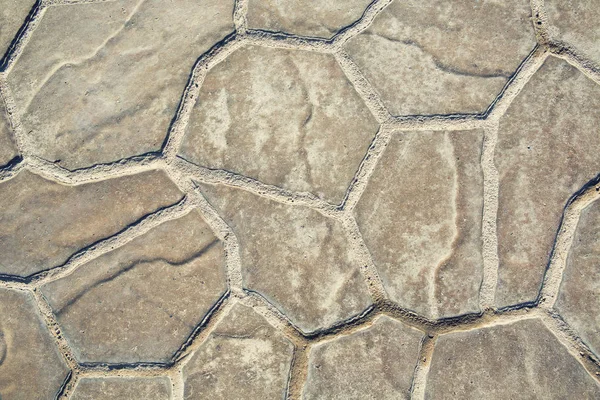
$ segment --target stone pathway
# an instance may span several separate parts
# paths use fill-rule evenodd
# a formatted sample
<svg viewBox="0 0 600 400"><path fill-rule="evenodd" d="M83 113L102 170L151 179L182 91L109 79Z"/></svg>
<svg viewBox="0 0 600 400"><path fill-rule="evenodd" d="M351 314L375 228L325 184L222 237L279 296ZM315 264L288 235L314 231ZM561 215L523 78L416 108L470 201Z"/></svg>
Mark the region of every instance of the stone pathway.
<svg viewBox="0 0 600 400"><path fill-rule="evenodd" d="M600 3L596 0L343 0L0 0L0 213L0 399L460 399L600 399L600 65Z"/></svg>

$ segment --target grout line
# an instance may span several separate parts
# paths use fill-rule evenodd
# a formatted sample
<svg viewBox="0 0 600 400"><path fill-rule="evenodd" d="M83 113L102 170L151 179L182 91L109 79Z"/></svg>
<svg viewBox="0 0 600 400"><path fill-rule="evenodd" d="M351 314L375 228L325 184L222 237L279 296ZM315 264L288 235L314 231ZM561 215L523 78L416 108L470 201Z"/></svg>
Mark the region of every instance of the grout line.
<svg viewBox="0 0 600 400"><path fill-rule="evenodd" d="M542 46L546 46L550 42L550 37L548 29L549 25L545 7L544 0L531 0L532 19L531 18L537 42Z"/></svg>
<svg viewBox="0 0 600 400"><path fill-rule="evenodd" d="M553 55L566 61L576 68L594 82L600 85L600 66L587 59L574 47L568 44L555 42L551 45L550 50Z"/></svg>
<svg viewBox="0 0 600 400"><path fill-rule="evenodd" d="M312 37L305 37L292 35L285 33L254 29L247 29L245 33L245 40L251 45L281 49L298 50L308 51L320 53L334 53L336 50L328 40Z"/></svg>
<svg viewBox="0 0 600 400"><path fill-rule="evenodd" d="M437 336L429 334L425 334L422 339L420 345L417 362L415 368L410 390L411 400L424 400L428 374L431 366L431 362L435 346L437 340Z"/></svg>
<svg viewBox="0 0 600 400"><path fill-rule="evenodd" d="M307 378L308 373L310 350L310 346L305 343L300 344L295 344L294 349L293 356L289 372L289 377L286 390L286 400L301 400L304 386Z"/></svg>
<svg viewBox="0 0 600 400"><path fill-rule="evenodd" d="M13 178L23 169L25 165L22 159L17 157L0 169L0 184Z"/></svg>
<svg viewBox="0 0 600 400"><path fill-rule="evenodd" d="M245 34L248 26L247 18L248 10L248 0L235 0L233 18L236 31L239 34Z"/></svg>
<svg viewBox="0 0 600 400"><path fill-rule="evenodd" d="M479 129L485 126L486 122L482 115L470 114L458 114L454 115L423 115L391 117L382 125L398 131L444 131L467 130Z"/></svg>
<svg viewBox="0 0 600 400"><path fill-rule="evenodd" d="M171 400L184 400L185 396L185 389L183 373L182 369L175 369L168 375L172 383L172 387Z"/></svg>
<svg viewBox="0 0 600 400"><path fill-rule="evenodd" d="M356 21L348 27L344 28L334 36L332 41L335 47L340 48L349 40L361 33L369 27L377 16L394 0L374 0L367 7L360 19Z"/></svg>
<svg viewBox="0 0 600 400"><path fill-rule="evenodd" d="M13 134L12 136L14 140L18 153L26 160L34 151L34 146L29 137L25 134L16 105L5 75L0 73L0 97L4 104L7 117L9 123Z"/></svg>
<svg viewBox="0 0 600 400"><path fill-rule="evenodd" d="M73 5L86 4L102 3L109 2L113 2L117 0L42 0L42 3L44 7L51 6Z"/></svg>

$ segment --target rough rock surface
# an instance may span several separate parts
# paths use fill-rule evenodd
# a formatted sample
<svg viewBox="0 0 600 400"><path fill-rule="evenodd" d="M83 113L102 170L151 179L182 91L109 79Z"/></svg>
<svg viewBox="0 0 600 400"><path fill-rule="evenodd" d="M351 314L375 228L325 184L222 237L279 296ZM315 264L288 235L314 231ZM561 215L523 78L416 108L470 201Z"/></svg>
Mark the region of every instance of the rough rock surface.
<svg viewBox="0 0 600 400"><path fill-rule="evenodd" d="M74 400L169 400L171 392L171 385L168 378L123 378L110 377L106 378L84 378L79 381L71 398Z"/></svg>

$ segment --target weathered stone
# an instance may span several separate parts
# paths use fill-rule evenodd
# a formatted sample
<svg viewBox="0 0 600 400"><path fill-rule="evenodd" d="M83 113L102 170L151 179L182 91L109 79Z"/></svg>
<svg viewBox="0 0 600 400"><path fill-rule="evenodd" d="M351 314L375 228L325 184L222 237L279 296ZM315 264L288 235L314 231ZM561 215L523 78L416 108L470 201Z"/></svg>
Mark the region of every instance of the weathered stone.
<svg viewBox="0 0 600 400"><path fill-rule="evenodd" d="M11 43L16 36L19 30L24 23L29 13L36 1L34 0L0 0L0 62L7 51Z"/></svg>
<svg viewBox="0 0 600 400"><path fill-rule="evenodd" d="M276 49L250 47L234 53L210 72L204 81L198 102L194 111L182 149L182 156L193 162L207 167L224 169L245 175L267 183L298 191L308 191L334 202L340 202L377 130L377 124L331 55Z"/></svg>
<svg viewBox="0 0 600 400"><path fill-rule="evenodd" d="M418 351L422 333L387 317L382 317L370 328L315 347L311 351L308 377L304 390L305 400L316 399L409 399L413 374L418 358Z"/></svg>
<svg viewBox="0 0 600 400"><path fill-rule="evenodd" d="M597 399L600 395L600 387L581 365L539 320L527 320L512 324L445 335L438 340L433 356L431 368L428 377L426 399L488 399L493 400L516 399Z"/></svg>
<svg viewBox="0 0 600 400"><path fill-rule="evenodd" d="M539 290L544 270L548 262L563 210L569 198L600 171L600 144L598 137L600 122L600 87L566 62L551 57L533 77L510 107L500 123L496 158L500 179L498 222L499 255L500 259L499 284L496 299L500 306L534 300Z"/></svg>
<svg viewBox="0 0 600 400"><path fill-rule="evenodd" d="M174 184L162 173L154 171L131 176L75 186L62 185L42 178L27 171L20 173L14 178L0 185L0 272L6 274L25 276L63 264L75 252L95 242L118 232L141 217L158 209L176 203L182 196Z"/></svg>
<svg viewBox="0 0 600 400"><path fill-rule="evenodd" d="M432 317L456 315L478 310L478 290L482 279L481 225L483 199L483 178L480 164L482 137L481 131L461 132L413 132L398 134L393 137L355 210L359 227L390 297L401 305L422 314Z"/></svg>
<svg viewBox="0 0 600 400"><path fill-rule="evenodd" d="M202 185L202 190L233 230L240 241L243 275L245 286L259 292L283 310L297 326L306 332L323 328L359 313L371 304L368 291L359 270L360 264L348 247L346 236L339 223L325 217L312 209L281 204L243 191L222 186L212 186Z"/></svg>
<svg viewBox="0 0 600 400"><path fill-rule="evenodd" d="M372 0L335 0L331 1L311 0L250 0L248 10L248 24L250 28L283 32L306 36L330 37L342 28L359 19Z"/></svg>
<svg viewBox="0 0 600 400"><path fill-rule="evenodd" d="M423 1L419 0L395 1L383 11L366 31L350 41L346 46L347 51L379 93L391 113L396 115L425 114L477 113L484 112L499 93L510 76L535 45L535 38L529 17L531 12L529 1L525 0L469 0L448 2L444 0Z"/></svg>
<svg viewBox="0 0 600 400"><path fill-rule="evenodd" d="M600 202L596 201L585 209L582 212L570 253L568 257L561 287L556 306L560 314L577 332L583 340L596 354L600 355L600 314L598 310L598 300L600 292Z"/></svg>
<svg viewBox="0 0 600 400"><path fill-rule="evenodd" d="M39 154L46 159L61 160L60 164L68 168L75 168L119 159L160 149L195 61L203 53L233 30L232 19L233 0L181 0L168 5L159 0L136 1L122 0L113 2L49 8L8 78L18 106L21 110L24 127L38 146Z"/></svg>
<svg viewBox="0 0 600 400"><path fill-rule="evenodd" d="M27 293L0 289L0 398L8 400L50 399L54 398L67 376L68 370L55 346L54 342L42 320L31 295Z"/></svg>
<svg viewBox="0 0 600 400"><path fill-rule="evenodd" d="M0 167L6 164L13 159L17 154L17 150L13 138L11 129L5 112L5 108L3 103L0 99Z"/></svg>
<svg viewBox="0 0 600 400"><path fill-rule="evenodd" d="M171 386L169 379L165 377L157 378L129 378L108 377L104 378L84 378L79 381L71 397L72 400L170 400Z"/></svg>
<svg viewBox="0 0 600 400"><path fill-rule="evenodd" d="M167 362L186 340L216 301L226 291L223 250L222 245L197 212L193 212L181 218L164 223L125 245L82 266L69 276L42 286L42 291L54 311L66 337L74 350L80 362L128 363L139 362Z"/></svg>
<svg viewBox="0 0 600 400"><path fill-rule="evenodd" d="M203 399L281 399L285 397L286 388L293 351L293 345L276 330L250 308L239 304L234 307L183 369L185 388L184 398L188 400Z"/></svg>

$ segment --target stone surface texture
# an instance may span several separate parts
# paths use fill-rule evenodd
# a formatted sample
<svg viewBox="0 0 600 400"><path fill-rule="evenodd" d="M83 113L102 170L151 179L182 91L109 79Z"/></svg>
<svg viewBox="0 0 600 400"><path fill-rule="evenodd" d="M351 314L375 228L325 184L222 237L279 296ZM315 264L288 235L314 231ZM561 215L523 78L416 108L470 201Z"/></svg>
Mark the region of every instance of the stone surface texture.
<svg viewBox="0 0 600 400"><path fill-rule="evenodd" d="M0 166L6 165L8 163L15 157L17 156L17 150L12 136L10 124L8 118L4 104L0 103Z"/></svg>
<svg viewBox="0 0 600 400"><path fill-rule="evenodd" d="M73 395L71 399L78 400L166 400L170 399L171 391L171 385L168 378L122 378L111 377L107 378L83 378L77 385Z"/></svg>

